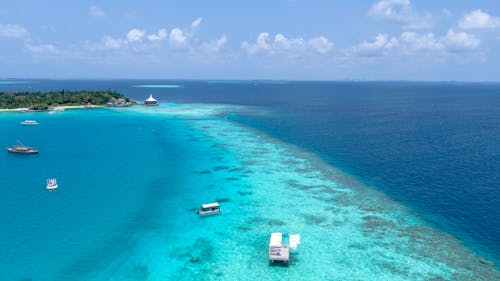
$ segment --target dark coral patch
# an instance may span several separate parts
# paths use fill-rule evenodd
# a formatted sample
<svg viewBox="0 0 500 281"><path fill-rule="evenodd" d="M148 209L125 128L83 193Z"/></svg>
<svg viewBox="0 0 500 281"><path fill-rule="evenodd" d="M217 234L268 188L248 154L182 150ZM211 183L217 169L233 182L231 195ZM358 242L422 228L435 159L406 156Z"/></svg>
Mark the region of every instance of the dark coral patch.
<svg viewBox="0 0 500 281"><path fill-rule="evenodd" d="M229 172L235 172L242 171L245 169L240 167L236 167L231 169L230 168Z"/></svg>
<svg viewBox="0 0 500 281"><path fill-rule="evenodd" d="M271 219L269 220L268 220L267 224L270 226L283 226L287 224L283 221L278 219Z"/></svg>
<svg viewBox="0 0 500 281"><path fill-rule="evenodd" d="M129 273L129 275L130 279L135 280L146 280L149 278L150 274L148 267L145 265L135 265L131 270Z"/></svg>
<svg viewBox="0 0 500 281"><path fill-rule="evenodd" d="M230 167L226 166L216 166L212 168L214 169L212 170L217 171L226 170Z"/></svg>
<svg viewBox="0 0 500 281"><path fill-rule="evenodd" d="M308 224L318 225L321 224L326 221L326 218L321 216L306 214L303 215L303 216Z"/></svg>

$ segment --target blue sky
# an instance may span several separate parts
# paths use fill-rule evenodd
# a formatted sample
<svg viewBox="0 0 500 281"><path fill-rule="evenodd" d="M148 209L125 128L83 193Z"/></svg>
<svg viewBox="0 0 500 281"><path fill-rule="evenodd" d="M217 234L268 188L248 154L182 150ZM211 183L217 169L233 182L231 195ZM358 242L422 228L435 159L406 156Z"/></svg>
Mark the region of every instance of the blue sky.
<svg viewBox="0 0 500 281"><path fill-rule="evenodd" d="M0 6L0 77L35 78L133 78L252 79L343 80L347 79L380 80L429 80L500 81L500 2L492 0L464 1L427 1L395 0L363 1L267 0L237 1L233 0L131 1L20 1L3 1Z"/></svg>

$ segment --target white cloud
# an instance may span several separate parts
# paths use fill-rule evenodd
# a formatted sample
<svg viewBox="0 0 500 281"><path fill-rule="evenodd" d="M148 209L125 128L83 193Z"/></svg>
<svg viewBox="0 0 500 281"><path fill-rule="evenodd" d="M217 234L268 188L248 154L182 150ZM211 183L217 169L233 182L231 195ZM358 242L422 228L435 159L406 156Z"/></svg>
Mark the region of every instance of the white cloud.
<svg viewBox="0 0 500 281"><path fill-rule="evenodd" d="M369 42L365 41L353 47L355 53L360 55L367 56L377 55L385 51L385 50L389 50L399 45L399 42L397 38L393 37L390 40L388 34L378 34L373 42Z"/></svg>
<svg viewBox="0 0 500 281"><path fill-rule="evenodd" d="M270 34L264 31L257 36L255 43L249 43L246 41L242 43L242 47L249 55L262 54L272 55L275 54L287 54L293 56L301 55L305 54L309 51L311 51L322 54L326 54L332 49L333 45L326 37L322 36L306 40L302 38L288 38L279 33L275 35L273 40L270 39Z"/></svg>
<svg viewBox="0 0 500 281"><path fill-rule="evenodd" d="M128 41L131 42L141 42L144 37L146 33L144 30L136 29L131 29L127 34L126 36Z"/></svg>
<svg viewBox="0 0 500 281"><path fill-rule="evenodd" d="M443 42L450 50L455 51L471 50L475 49L480 46L480 41L475 35L464 32L454 32L454 30L450 29L442 40Z"/></svg>
<svg viewBox="0 0 500 281"><path fill-rule="evenodd" d="M41 55L54 55L59 53L59 49L55 46L51 44L41 44L39 45L25 44L25 49L34 54Z"/></svg>
<svg viewBox="0 0 500 281"><path fill-rule="evenodd" d="M334 44L327 39L326 37L322 36L315 38L309 40L308 43L311 48L315 51L319 53L324 54L328 52L332 49Z"/></svg>
<svg viewBox="0 0 500 281"><path fill-rule="evenodd" d="M17 38L21 38L26 36L29 34L27 30L21 26L13 24L6 24L4 25L0 24L0 37Z"/></svg>
<svg viewBox="0 0 500 281"><path fill-rule="evenodd" d="M178 48L185 48L190 47L190 39L192 39L193 38L200 27L202 22L202 18L198 18L192 22L190 28L188 29L184 29L184 30L178 27L172 29L169 34L169 42L171 46Z"/></svg>
<svg viewBox="0 0 500 281"><path fill-rule="evenodd" d="M489 14L479 9L468 13L459 21L459 27L463 29L484 29L500 27L500 18L492 16Z"/></svg>
<svg viewBox="0 0 500 281"><path fill-rule="evenodd" d="M176 28L172 29L169 35L169 41L173 46L182 47L180 46L185 46L187 42L187 38L183 31L179 28Z"/></svg>
<svg viewBox="0 0 500 281"><path fill-rule="evenodd" d="M273 48L279 50L287 51L291 51L299 49L303 49L305 45L305 42L303 38L293 38L289 39L284 36L284 35L280 34L276 34L274 38Z"/></svg>
<svg viewBox="0 0 500 281"><path fill-rule="evenodd" d="M201 44L201 48L203 51L210 52L218 52L227 44L228 40L226 36L224 35L221 36L221 37L215 40L208 42L203 43Z"/></svg>
<svg viewBox="0 0 500 281"><path fill-rule="evenodd" d="M191 23L191 28L193 31L197 31L199 28L202 22L202 18L197 18L196 20Z"/></svg>
<svg viewBox="0 0 500 281"><path fill-rule="evenodd" d="M371 16L384 18L389 19L401 20L411 12L412 8L411 4L409 0L382 0L374 4L373 4L369 12Z"/></svg>
<svg viewBox="0 0 500 281"><path fill-rule="evenodd" d="M198 31L200 28L202 22L202 18L198 18L192 22L190 28L183 31L185 36L189 38L194 36Z"/></svg>
<svg viewBox="0 0 500 281"><path fill-rule="evenodd" d="M472 51L479 48L481 42L475 35L464 32L456 32L451 28L444 36L438 37L432 33L421 34L414 32L404 32L397 36L390 37L386 34L378 34L374 41L369 42L365 41L353 47L352 52L361 56L373 56L393 54L400 54L411 55L421 53L447 53L463 51Z"/></svg>
<svg viewBox="0 0 500 281"><path fill-rule="evenodd" d="M250 54L255 54L272 50L272 47L269 42L269 33L265 32L259 34L254 44L251 44L247 42L246 41L242 43L242 47Z"/></svg>
<svg viewBox="0 0 500 281"><path fill-rule="evenodd" d="M444 47L440 40L432 33L420 34L415 33L417 32L403 32L400 37L400 41L407 52L408 51L412 52L421 51L435 51L440 50Z"/></svg>
<svg viewBox="0 0 500 281"><path fill-rule="evenodd" d="M427 12L423 13L416 12L409 0L381 0L372 5L372 6L368 13L372 18L390 20L400 23L404 24L405 28L417 29L428 28L432 27L433 23L433 18L431 14Z"/></svg>
<svg viewBox="0 0 500 281"><path fill-rule="evenodd" d="M165 39L167 35L167 33L166 29L163 28L159 30L158 31L156 34L151 34L147 36L148 40L153 41L159 41Z"/></svg>
<svg viewBox="0 0 500 281"><path fill-rule="evenodd" d="M114 38L110 36L106 36L101 39L101 45L102 49L119 49L127 45L127 41L122 39L116 38Z"/></svg>
<svg viewBox="0 0 500 281"><path fill-rule="evenodd" d="M86 42L85 47L89 50L124 49L132 51L143 51L154 48L162 48L163 45L158 42L168 39L168 44L174 49L181 50L188 50L203 49L206 51L217 51L223 47L227 41L227 36L222 36L215 40L207 42L200 42L193 37L195 32L199 27L203 19L199 18L192 22L189 28L183 30L183 29L176 27L169 31L165 28L161 28L155 33L148 34L144 29L134 28L129 30L123 39L110 36L105 36L98 42Z"/></svg>
<svg viewBox="0 0 500 281"><path fill-rule="evenodd" d="M94 17L98 18L100 17L104 17L105 15L105 13L103 9L97 6L91 6L89 9L89 14Z"/></svg>

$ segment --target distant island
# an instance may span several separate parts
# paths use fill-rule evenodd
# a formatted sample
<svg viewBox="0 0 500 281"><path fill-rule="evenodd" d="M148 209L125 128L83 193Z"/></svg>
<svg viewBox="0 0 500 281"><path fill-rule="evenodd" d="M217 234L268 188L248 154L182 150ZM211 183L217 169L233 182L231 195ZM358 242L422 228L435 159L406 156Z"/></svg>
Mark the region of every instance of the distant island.
<svg viewBox="0 0 500 281"><path fill-rule="evenodd" d="M0 109L19 109L24 108L30 110L46 110L51 107L66 106L106 105L115 104L117 100L121 101L125 104L131 104L132 102L121 94L115 91L110 90L90 91L85 90L79 91L60 90L62 91L38 92L0 92Z"/></svg>

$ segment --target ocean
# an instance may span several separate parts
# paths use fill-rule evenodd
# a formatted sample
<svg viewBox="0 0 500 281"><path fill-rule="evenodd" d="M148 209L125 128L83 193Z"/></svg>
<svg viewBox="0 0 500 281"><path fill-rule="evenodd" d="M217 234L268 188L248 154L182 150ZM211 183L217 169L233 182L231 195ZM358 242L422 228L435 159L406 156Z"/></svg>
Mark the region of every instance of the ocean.
<svg viewBox="0 0 500 281"><path fill-rule="evenodd" d="M498 170L500 163L500 84L486 83L237 81L132 80L17 80L0 82L0 91L26 91L105 89L116 90L134 99L143 100L151 94L162 103L157 107L73 109L51 115L46 113L0 112L0 143L6 146L20 140L41 150L40 155L1 155L0 240L0 273L2 280L426 280L491 280L499 278L500 242L500 174ZM292 254L289 267L270 266L266 257L270 232L300 233L302 243ZM195 214L199 205L213 201L221 202L222 215L200 218ZM57 177L60 187L56 192L46 192L44 184L47 177ZM34 127L20 126L19 121L35 118L41 125Z"/></svg>

